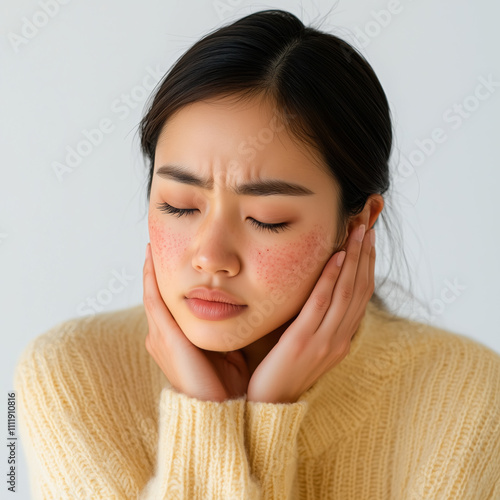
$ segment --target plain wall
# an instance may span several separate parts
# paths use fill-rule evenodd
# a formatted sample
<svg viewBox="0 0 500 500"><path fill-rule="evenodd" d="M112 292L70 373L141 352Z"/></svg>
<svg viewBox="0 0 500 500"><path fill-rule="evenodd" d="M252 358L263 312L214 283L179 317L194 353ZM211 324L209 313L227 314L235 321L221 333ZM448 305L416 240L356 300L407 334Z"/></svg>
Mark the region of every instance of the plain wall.
<svg viewBox="0 0 500 500"><path fill-rule="evenodd" d="M369 59L390 101L396 133L392 166L397 176L395 212L399 218L415 294L434 311L420 319L469 336L500 352L496 307L500 303L498 251L499 246L497 191L500 181L498 137L500 130L499 4L492 1L441 0L339 1L331 11L332 1L311 1L254 3L246 1L68 1L63 6L55 0L4 2L0 19L1 81L1 116L0 251L3 348L1 369L4 404L2 423L5 434L7 393L11 391L14 366L27 342L63 320L92 312L88 298L107 311L131 306L142 302L142 267L147 240L146 168L139 150L137 127L152 88L180 55L206 32L257 10L280 7L296 13L306 24L318 22L329 12L321 27L353 43ZM21 448L17 448L17 498L29 498L28 472ZM67 172L57 169L88 135L95 140L84 157ZM108 284L115 274L122 277L124 290L110 294ZM93 130L100 126L105 129L100 140Z"/></svg>

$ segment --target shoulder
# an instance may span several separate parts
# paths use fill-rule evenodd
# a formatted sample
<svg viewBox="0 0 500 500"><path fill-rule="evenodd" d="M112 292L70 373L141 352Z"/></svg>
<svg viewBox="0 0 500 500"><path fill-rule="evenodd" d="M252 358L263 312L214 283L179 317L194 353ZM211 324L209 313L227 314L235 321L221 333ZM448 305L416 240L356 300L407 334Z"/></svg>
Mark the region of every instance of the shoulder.
<svg viewBox="0 0 500 500"><path fill-rule="evenodd" d="M370 333L371 341L378 344L378 350L392 373L393 383L405 393L408 401L413 397L424 411L436 406L460 413L479 416L480 411L500 418L500 354L469 336L418 321L403 317L394 317L384 311L376 310L372 316L372 323L374 327Z"/></svg>
<svg viewBox="0 0 500 500"><path fill-rule="evenodd" d="M464 367L476 367L480 364L489 367L500 367L500 354L470 336L402 316L394 315L374 304L370 304L369 311L369 327L366 332L367 344L375 346L386 352L401 366L418 362L420 366L439 366L439 360L451 368L460 368L454 365L459 362Z"/></svg>
<svg viewBox="0 0 500 500"><path fill-rule="evenodd" d="M408 470L415 471L412 479L415 489L422 492L427 489L430 495L437 498L441 480L445 478L449 488L474 493L482 498L486 496L500 476L500 442L498 438L500 427L500 355L485 345L466 335L408 319L397 321L385 321L384 337L392 347L391 356L397 359L396 366L384 387L384 399L393 409L392 429L396 436L395 441L401 462L402 475L406 475Z"/></svg>
<svg viewBox="0 0 500 500"><path fill-rule="evenodd" d="M29 377L34 370L40 373L51 369L66 370L74 370L83 369L87 360L97 363L101 360L107 359L110 363L126 351L144 346L145 337L147 333L147 320L143 305L141 304L129 308L82 317L74 318L62 321L43 333L33 338L25 347L17 361L14 377L14 386L19 386L22 378Z"/></svg>
<svg viewBox="0 0 500 500"><path fill-rule="evenodd" d="M368 309L361 336L354 351L350 367L355 380L367 380L379 387L405 395L407 402L413 399L423 408L429 408L427 401L442 401L439 405L467 405L469 409L489 407L488 411L495 411L500 419L500 354L476 340L466 335L401 316L395 316L371 303Z"/></svg>

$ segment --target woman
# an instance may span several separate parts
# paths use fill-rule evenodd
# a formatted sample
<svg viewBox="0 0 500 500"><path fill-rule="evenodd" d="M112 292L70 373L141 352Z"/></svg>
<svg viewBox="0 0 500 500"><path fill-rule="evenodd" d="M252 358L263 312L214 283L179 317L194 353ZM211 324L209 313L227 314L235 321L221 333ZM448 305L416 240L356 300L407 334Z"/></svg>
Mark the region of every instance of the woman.
<svg viewBox="0 0 500 500"><path fill-rule="evenodd" d="M371 499L498 498L500 494L500 356L472 339L391 314L374 291L375 226L384 206L384 193L388 190L392 129L387 99L371 67L358 52L337 37L306 26L286 11L270 10L251 14L202 38L181 57L160 84L140 127L142 149L149 163L149 240L144 268L144 305L62 323L33 341L20 358L15 378L20 404L21 434L29 457L32 491L41 498L231 498Z"/></svg>

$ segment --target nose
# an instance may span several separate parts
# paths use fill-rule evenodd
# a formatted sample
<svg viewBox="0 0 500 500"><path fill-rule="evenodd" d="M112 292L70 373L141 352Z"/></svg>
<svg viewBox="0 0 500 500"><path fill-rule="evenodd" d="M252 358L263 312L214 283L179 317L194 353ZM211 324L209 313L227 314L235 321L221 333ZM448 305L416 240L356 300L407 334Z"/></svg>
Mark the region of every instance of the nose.
<svg viewBox="0 0 500 500"><path fill-rule="evenodd" d="M239 254L236 247L237 241L234 233L230 228L228 221L220 217L211 217L206 219L198 229L195 248L192 259L192 265L195 270L209 274L215 274L220 273L229 277L237 275L239 273L241 265Z"/></svg>

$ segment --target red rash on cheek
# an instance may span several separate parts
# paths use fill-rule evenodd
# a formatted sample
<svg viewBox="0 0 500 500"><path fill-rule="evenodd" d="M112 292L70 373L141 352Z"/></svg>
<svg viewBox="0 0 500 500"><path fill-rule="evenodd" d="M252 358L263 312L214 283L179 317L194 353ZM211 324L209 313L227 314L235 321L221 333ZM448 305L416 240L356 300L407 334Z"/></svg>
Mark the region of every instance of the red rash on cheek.
<svg viewBox="0 0 500 500"><path fill-rule="evenodd" d="M320 271L330 256L321 231L315 229L300 237L300 239L284 243L277 243L256 248L252 251L252 260L256 270L258 282L263 283L269 292L289 295L291 290L295 290L303 283L310 283L313 275L319 276Z"/></svg>
<svg viewBox="0 0 500 500"><path fill-rule="evenodd" d="M177 232L171 230L167 224L162 224L157 218L149 217L149 232L152 251L154 258L155 264L160 266L161 271L169 273L174 271L177 267L177 263L185 253L189 242L189 237Z"/></svg>

